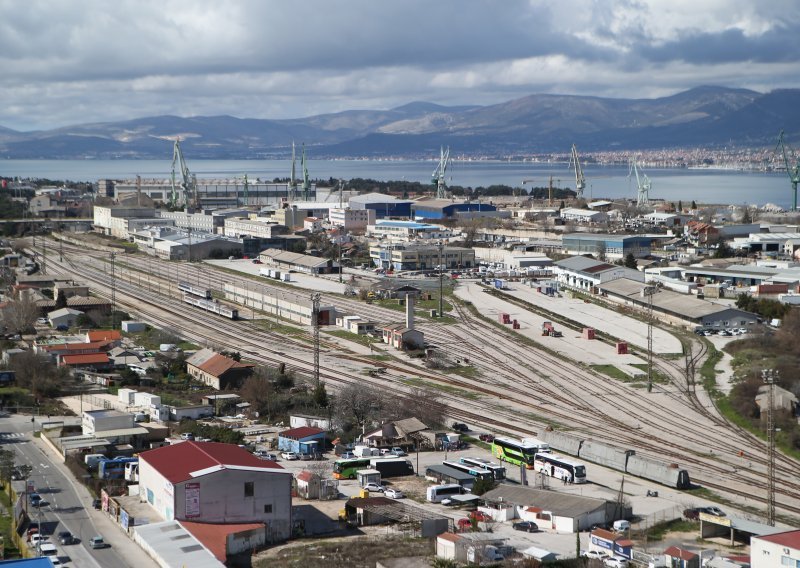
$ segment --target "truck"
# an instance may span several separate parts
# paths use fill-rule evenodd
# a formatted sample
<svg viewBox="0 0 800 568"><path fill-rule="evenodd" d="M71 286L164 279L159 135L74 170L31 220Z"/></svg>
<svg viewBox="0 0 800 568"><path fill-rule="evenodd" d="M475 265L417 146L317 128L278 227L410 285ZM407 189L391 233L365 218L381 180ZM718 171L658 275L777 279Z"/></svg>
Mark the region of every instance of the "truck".
<svg viewBox="0 0 800 568"><path fill-rule="evenodd" d="M355 446L353 450L353 454L357 457L366 457L375 456L379 455L379 449L375 448L372 448L368 446Z"/></svg>
<svg viewBox="0 0 800 568"><path fill-rule="evenodd" d="M96 469L98 464L101 460L105 460L109 458L102 454L87 454L84 458L85 464L90 471Z"/></svg>
<svg viewBox="0 0 800 568"><path fill-rule="evenodd" d="M388 458L390 457L375 458L370 460L370 467L381 473L381 479L395 477L405 476L414 474L414 470L413 466L409 460L404 458L398 457Z"/></svg>

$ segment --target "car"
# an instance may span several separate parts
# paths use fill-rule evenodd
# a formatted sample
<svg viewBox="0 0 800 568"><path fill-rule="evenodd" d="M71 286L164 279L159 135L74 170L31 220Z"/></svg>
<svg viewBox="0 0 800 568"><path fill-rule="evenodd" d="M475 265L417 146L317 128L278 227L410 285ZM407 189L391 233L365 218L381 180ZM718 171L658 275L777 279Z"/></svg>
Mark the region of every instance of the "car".
<svg viewBox="0 0 800 568"><path fill-rule="evenodd" d="M47 541L48 536L37 533L30 536L30 543L31 547L36 547L40 544Z"/></svg>
<svg viewBox="0 0 800 568"><path fill-rule="evenodd" d="M627 559L615 556L611 556L603 559L603 564L608 567L615 568L627 568L628 564L628 560Z"/></svg>
<svg viewBox="0 0 800 568"><path fill-rule="evenodd" d="M538 526L536 523L529 521L522 521L520 522L516 522L512 524L512 529L516 530L528 532L538 532Z"/></svg>
<svg viewBox="0 0 800 568"><path fill-rule="evenodd" d="M43 501L41 496L37 493L31 493L29 496L29 501L31 505L35 507L39 507L42 503Z"/></svg>
<svg viewBox="0 0 800 568"><path fill-rule="evenodd" d="M187 441L194 441L195 437L193 433L189 432L187 433L182 433L181 435L181 439Z"/></svg>
<svg viewBox="0 0 800 568"><path fill-rule="evenodd" d="M721 516L726 516L726 513L717 507L715 506L709 506L711 507L706 507L701 511L712 515L723 517Z"/></svg>
<svg viewBox="0 0 800 568"><path fill-rule="evenodd" d="M57 534L60 544L65 545L70 545L75 544L79 541L75 538L70 531L62 531Z"/></svg>
<svg viewBox="0 0 800 568"><path fill-rule="evenodd" d="M472 527L473 523L469 518L462 518L457 521L457 526L459 530L464 531L468 530Z"/></svg>
<svg viewBox="0 0 800 568"><path fill-rule="evenodd" d="M315 459L315 454L311 453L300 453L300 458L305 461L310 461Z"/></svg>
<svg viewBox="0 0 800 568"><path fill-rule="evenodd" d="M473 511L467 516L471 519L473 519L478 522L487 522L493 519L487 514L481 511Z"/></svg>
<svg viewBox="0 0 800 568"><path fill-rule="evenodd" d="M683 511L683 515L685 519L694 521L699 519L699 513L702 511L698 508L688 508Z"/></svg>
<svg viewBox="0 0 800 568"><path fill-rule="evenodd" d="M486 433L479 435L479 439L482 441L486 442L490 442L494 441L494 435Z"/></svg>
<svg viewBox="0 0 800 568"><path fill-rule="evenodd" d="M345 452L338 457L341 459L353 459L356 457L354 453L350 452Z"/></svg>
<svg viewBox="0 0 800 568"><path fill-rule="evenodd" d="M299 460L301 458L300 457L297 453L293 452L283 452L282 454L281 452L281 457L286 460L291 461Z"/></svg>
<svg viewBox="0 0 800 568"><path fill-rule="evenodd" d="M404 498L404 495L400 490L392 488L388 488L384 490L384 495L387 497L395 499L399 499Z"/></svg>
<svg viewBox="0 0 800 568"><path fill-rule="evenodd" d="M56 546L48 542L44 542L39 544L38 549L40 556L50 558L52 563L52 560L57 558L58 552Z"/></svg>
<svg viewBox="0 0 800 568"><path fill-rule="evenodd" d="M256 456L263 460L271 461L275 461L279 460L277 454L268 452L264 452L260 454L256 454Z"/></svg>
<svg viewBox="0 0 800 568"><path fill-rule="evenodd" d="M453 422L451 426L452 429L461 432L465 432L469 431L469 427L466 424L457 422Z"/></svg>
<svg viewBox="0 0 800 568"><path fill-rule="evenodd" d="M402 448L398 447L392 447L389 453L393 456L401 457L407 455L405 451Z"/></svg>
<svg viewBox="0 0 800 568"><path fill-rule="evenodd" d="M92 503L92 507L96 510L100 510L102 506L102 502L101 499L95 498Z"/></svg>
<svg viewBox="0 0 800 568"><path fill-rule="evenodd" d="M364 485L363 488L370 492L383 492L385 491L385 487L377 483L371 482Z"/></svg>
<svg viewBox="0 0 800 568"><path fill-rule="evenodd" d="M42 325L47 325L50 323L49 322L48 318L41 317L36 320L36 321L37 324Z"/></svg>
<svg viewBox="0 0 800 568"><path fill-rule="evenodd" d="M593 559L601 560L608 556L608 554L602 551L596 550L586 550L581 553L581 556L586 558Z"/></svg>
<svg viewBox="0 0 800 568"><path fill-rule="evenodd" d="M104 538L100 535L96 535L90 539L90 548L95 549L100 549L105 548L109 545L104 541Z"/></svg>

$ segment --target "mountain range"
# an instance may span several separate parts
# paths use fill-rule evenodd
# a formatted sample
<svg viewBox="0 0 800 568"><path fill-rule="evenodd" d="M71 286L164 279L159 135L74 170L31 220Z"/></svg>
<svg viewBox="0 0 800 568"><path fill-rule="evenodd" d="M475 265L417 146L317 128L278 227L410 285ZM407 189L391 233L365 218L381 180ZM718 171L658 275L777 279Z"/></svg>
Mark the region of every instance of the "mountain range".
<svg viewBox="0 0 800 568"><path fill-rule="evenodd" d="M265 159L290 157L292 141L305 144L310 158L386 157L429 158L438 156L440 146L450 146L452 155L501 158L535 153L568 152L573 142L583 151L623 150L628 151L666 148L774 146L781 129L790 141L800 135L800 89L783 89L762 93L750 90L708 86L657 99L620 99L567 95L532 95L489 106L443 106L419 101L389 110L354 110L295 119L251 119L228 116L196 117L158 116L115 122L82 124L45 131L19 132L0 126L0 157L19 159L164 159L172 154L173 140L179 136L184 155L189 159Z"/></svg>

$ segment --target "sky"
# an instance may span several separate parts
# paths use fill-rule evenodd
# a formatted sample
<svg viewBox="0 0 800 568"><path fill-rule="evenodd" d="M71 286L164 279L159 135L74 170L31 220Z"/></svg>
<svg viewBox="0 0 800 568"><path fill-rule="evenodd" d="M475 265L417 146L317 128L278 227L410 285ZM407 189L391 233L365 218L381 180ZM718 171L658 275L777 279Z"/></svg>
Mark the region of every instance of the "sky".
<svg viewBox="0 0 800 568"><path fill-rule="evenodd" d="M160 115L195 116L229 115L244 118L296 118L355 109L389 109L420 100L443 105L491 105L534 94L566 94L626 98L654 98L708 84L764 91L800 87L800 2L793 0L319 0L0 0L0 127L26 131Z"/></svg>

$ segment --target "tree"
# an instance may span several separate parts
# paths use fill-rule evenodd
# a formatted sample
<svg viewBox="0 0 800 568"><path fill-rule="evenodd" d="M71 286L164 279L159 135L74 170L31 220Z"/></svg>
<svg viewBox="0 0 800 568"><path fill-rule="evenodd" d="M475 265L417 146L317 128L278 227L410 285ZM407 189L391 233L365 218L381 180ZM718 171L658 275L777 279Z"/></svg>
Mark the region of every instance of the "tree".
<svg viewBox="0 0 800 568"><path fill-rule="evenodd" d="M39 317L40 311L35 301L30 294L20 293L17 298L8 301L0 313L2 320L2 324L6 327L8 331L21 334L33 327L36 320Z"/></svg>
<svg viewBox="0 0 800 568"><path fill-rule="evenodd" d="M493 489L497 486L497 482L493 479L479 478L475 480L473 485L472 494L477 495L482 495L487 492Z"/></svg>
<svg viewBox="0 0 800 568"><path fill-rule="evenodd" d="M252 375L245 380L240 390L241 396L251 404L251 410L258 412L260 416L265 416L270 420L273 407L274 389L272 384L268 377L257 368Z"/></svg>
<svg viewBox="0 0 800 568"><path fill-rule="evenodd" d="M636 259L632 253L628 253L626 257L624 263L625 268L636 269L638 268L638 263Z"/></svg>
<svg viewBox="0 0 800 568"><path fill-rule="evenodd" d="M55 303L55 310L61 309L67 307L67 300L66 296L63 291L59 291L56 298Z"/></svg>
<svg viewBox="0 0 800 568"><path fill-rule="evenodd" d="M384 394L371 386L360 384L349 384L340 390L336 395L334 405L335 415L341 424L355 426L362 434L370 421L381 413L384 407Z"/></svg>
<svg viewBox="0 0 800 568"><path fill-rule="evenodd" d="M320 381L318 385L316 385L312 394L312 399L315 405L320 408L324 408L328 407L329 403L329 399L324 382Z"/></svg>
<svg viewBox="0 0 800 568"><path fill-rule="evenodd" d="M677 208L677 212L679 212L679 213L683 211L683 207L682 200L679 200L678 203Z"/></svg>
<svg viewBox="0 0 800 568"><path fill-rule="evenodd" d="M695 201L693 200L692 199L691 206L691 210L697 210L697 206Z"/></svg>
<svg viewBox="0 0 800 568"><path fill-rule="evenodd" d="M14 469L14 463L15 455L13 451L4 449L0 449L0 479L4 485L10 483ZM9 505L11 505L11 490L8 491L9 499Z"/></svg>
<svg viewBox="0 0 800 568"><path fill-rule="evenodd" d="M40 398L54 397L60 394L60 385L69 380L69 370L65 367L59 368L46 356L42 356L31 351L26 351L13 358L9 366L11 370L15 371L18 386L29 389L35 397Z"/></svg>

